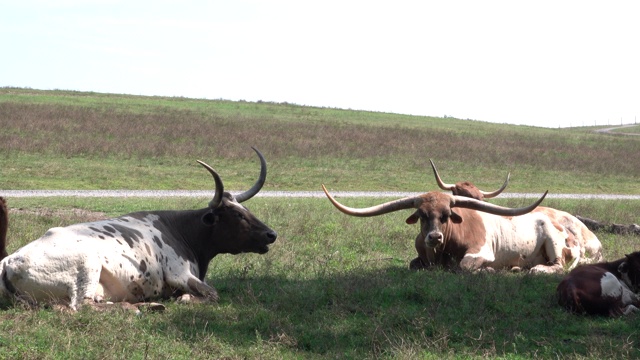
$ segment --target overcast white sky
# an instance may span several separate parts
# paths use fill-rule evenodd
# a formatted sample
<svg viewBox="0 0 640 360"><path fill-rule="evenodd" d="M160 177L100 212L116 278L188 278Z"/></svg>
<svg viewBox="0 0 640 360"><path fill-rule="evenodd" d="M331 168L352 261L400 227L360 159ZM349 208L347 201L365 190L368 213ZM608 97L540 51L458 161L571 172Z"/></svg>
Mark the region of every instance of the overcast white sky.
<svg viewBox="0 0 640 360"><path fill-rule="evenodd" d="M216 99L285 102L306 105L421 115L442 116L506 123L556 127L634 123L640 115L640 1L444 1L254 0L198 1L39 0L0 1L0 86L6 86Z"/></svg>

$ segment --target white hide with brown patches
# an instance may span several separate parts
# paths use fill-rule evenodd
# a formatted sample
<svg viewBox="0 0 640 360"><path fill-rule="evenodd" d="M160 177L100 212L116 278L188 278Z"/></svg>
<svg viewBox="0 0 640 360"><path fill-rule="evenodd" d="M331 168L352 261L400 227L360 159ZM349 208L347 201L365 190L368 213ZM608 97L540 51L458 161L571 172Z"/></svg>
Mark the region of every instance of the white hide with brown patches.
<svg viewBox="0 0 640 360"><path fill-rule="evenodd" d="M480 251L475 252L467 251L460 263L462 267L471 270L486 267L495 269L530 268L534 272L548 273L561 271L562 267L559 263L567 234L559 231L552 225L547 216L539 213L531 213L514 217L505 217L479 212L486 231L484 242L481 246Z"/></svg>

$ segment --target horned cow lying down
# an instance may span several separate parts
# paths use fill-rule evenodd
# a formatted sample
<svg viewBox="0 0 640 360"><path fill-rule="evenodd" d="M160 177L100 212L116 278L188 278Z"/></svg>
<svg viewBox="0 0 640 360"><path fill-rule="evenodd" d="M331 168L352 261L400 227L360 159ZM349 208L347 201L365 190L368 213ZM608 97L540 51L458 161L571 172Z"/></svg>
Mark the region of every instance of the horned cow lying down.
<svg viewBox="0 0 640 360"><path fill-rule="evenodd" d="M591 231L577 218L567 212L547 207L539 206L532 211L539 212L547 216L550 220L553 226L561 232L566 232L567 236L563 253L562 261L565 265L570 264L570 270L579 264L586 264L603 261L602 249L602 245L596 235ZM430 159L431 166L435 177L436 182L441 189L450 191L455 195L463 196L481 200L495 197L502 193L506 188L509 181L510 175L509 173L502 187L497 190L489 192L481 190L472 183L467 181L450 184L443 182L439 174L433 161Z"/></svg>
<svg viewBox="0 0 640 360"><path fill-rule="evenodd" d="M216 255L224 253L237 254L245 252L266 253L270 244L276 240L277 234L253 215L241 203L257 194L266 180L266 163L261 153L254 149L260 158L261 166L260 177L251 189L235 196L225 191L219 175L207 164L200 162L214 178L215 194L207 207L197 210L170 210L137 212L111 219L50 229L40 238L24 246L0 261L0 297L22 299L31 303L45 301L64 302L74 311L80 303L105 301L137 303L154 299L166 299L172 297L184 299L197 298L214 302L218 297L217 291L204 281L209 263ZM0 234L6 233L6 209L4 201L0 201ZM5 249L5 238L1 238L0 255Z"/></svg>
<svg viewBox="0 0 640 360"><path fill-rule="evenodd" d="M570 312L582 314L612 316L626 315L640 309L640 297L637 293L640 289L640 252L634 252L617 261L600 263L580 266L571 271L559 284L556 291L559 304Z"/></svg>
<svg viewBox="0 0 640 360"><path fill-rule="evenodd" d="M322 187L327 197L336 208L346 214L354 216L375 216L405 209L416 209L405 221L409 224L420 222L420 234L417 238L415 246L419 257L411 263L411 268L418 268L452 263L466 270L476 270L484 268L507 269L514 267L532 268L534 272L554 273L563 271L561 256L567 234L559 231L551 225L549 218L541 213L529 213L542 202L546 193L532 205L515 209L503 207L466 197L437 192L430 192L420 195L397 200L362 209L351 208L341 204L332 197L323 185ZM447 260L432 258L434 254L438 254Z"/></svg>

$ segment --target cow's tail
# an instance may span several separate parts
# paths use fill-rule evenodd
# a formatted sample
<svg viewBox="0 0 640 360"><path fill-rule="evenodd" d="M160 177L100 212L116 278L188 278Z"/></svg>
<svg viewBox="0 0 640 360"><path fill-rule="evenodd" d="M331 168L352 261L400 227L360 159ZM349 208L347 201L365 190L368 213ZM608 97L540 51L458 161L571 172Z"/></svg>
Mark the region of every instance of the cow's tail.
<svg viewBox="0 0 640 360"><path fill-rule="evenodd" d="M8 254L6 249L7 243L7 238L6 240L9 219L8 218L8 211L4 197L0 197L0 261L5 258Z"/></svg>
<svg viewBox="0 0 640 360"><path fill-rule="evenodd" d="M561 233L565 240L565 245L562 250L562 254L567 271L573 270L580 262L583 250L575 235L564 226L557 223L553 224L560 233Z"/></svg>

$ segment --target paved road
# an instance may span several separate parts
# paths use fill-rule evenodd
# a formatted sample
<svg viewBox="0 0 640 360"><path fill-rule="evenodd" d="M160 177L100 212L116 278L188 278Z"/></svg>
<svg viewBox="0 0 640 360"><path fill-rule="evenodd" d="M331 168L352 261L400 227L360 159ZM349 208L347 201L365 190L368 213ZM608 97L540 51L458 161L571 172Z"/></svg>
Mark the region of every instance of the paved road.
<svg viewBox="0 0 640 360"><path fill-rule="evenodd" d="M168 190L0 190L0 195L7 198L18 197L138 197L160 198L167 197L209 197L213 195L213 191L198 191L180 190L176 191ZM547 199L606 199L610 200L617 199L640 200L640 195L591 194L548 194ZM397 198L421 194L416 192L375 192L353 191L336 191L330 193L337 197L374 197L376 198L385 197ZM321 198L326 197L322 191L261 191L256 197L269 197L310 198ZM500 198L537 198L542 194L524 193L501 193Z"/></svg>
<svg viewBox="0 0 640 360"><path fill-rule="evenodd" d="M594 131L598 133L605 133L615 135L623 135L636 136L640 136L640 133L620 132L614 130L625 128L639 126L636 124L629 124L627 125L623 125L595 130Z"/></svg>

